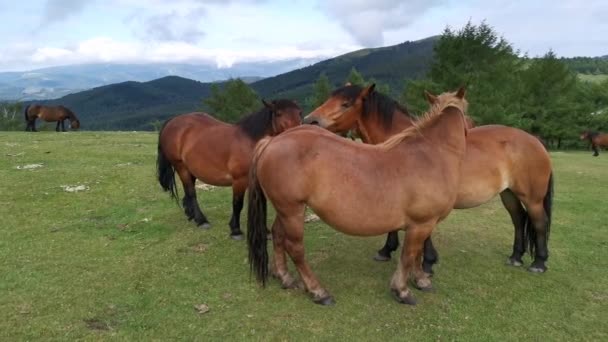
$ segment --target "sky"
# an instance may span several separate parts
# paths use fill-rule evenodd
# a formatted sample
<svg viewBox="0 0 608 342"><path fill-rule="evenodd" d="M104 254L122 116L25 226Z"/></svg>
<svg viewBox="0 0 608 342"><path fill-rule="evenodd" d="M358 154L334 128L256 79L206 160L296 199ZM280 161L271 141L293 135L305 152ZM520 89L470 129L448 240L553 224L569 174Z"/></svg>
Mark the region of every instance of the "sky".
<svg viewBox="0 0 608 342"><path fill-rule="evenodd" d="M551 49L560 56L591 56L608 55L608 0L562 0L558 1L540 0L459 0L310 0L171 0L0 0L0 71L28 70L50 66L91 63L212 63L219 67L227 67L240 62L272 61L304 57L327 58L365 47L378 47L416 40L439 34L448 26L457 30L469 21L477 24L484 20L523 53L533 56L541 55Z"/></svg>

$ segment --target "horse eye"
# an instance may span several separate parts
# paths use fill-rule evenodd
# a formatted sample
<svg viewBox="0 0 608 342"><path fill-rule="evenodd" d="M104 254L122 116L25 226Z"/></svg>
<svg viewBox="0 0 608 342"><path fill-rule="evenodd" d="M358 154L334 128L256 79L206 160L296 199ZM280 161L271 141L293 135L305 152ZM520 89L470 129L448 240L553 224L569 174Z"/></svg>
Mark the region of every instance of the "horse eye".
<svg viewBox="0 0 608 342"><path fill-rule="evenodd" d="M348 102L343 102L341 105L342 108L346 108L350 106L350 103Z"/></svg>

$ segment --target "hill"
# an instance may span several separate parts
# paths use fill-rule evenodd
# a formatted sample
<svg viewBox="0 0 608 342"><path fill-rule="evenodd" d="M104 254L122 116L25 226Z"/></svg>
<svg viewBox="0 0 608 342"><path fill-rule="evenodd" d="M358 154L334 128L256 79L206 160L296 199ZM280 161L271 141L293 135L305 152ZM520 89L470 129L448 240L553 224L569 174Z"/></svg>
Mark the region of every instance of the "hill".
<svg viewBox="0 0 608 342"><path fill-rule="evenodd" d="M179 113L201 110L201 98L209 96L212 83L204 83L175 76L169 76L147 82L139 82L131 81L100 87L77 93L68 95L56 100L42 101L41 103L56 105L61 104L71 108L80 118L83 124L83 129L90 130L149 130L153 128L150 123L155 120L163 120Z"/></svg>
<svg viewBox="0 0 608 342"><path fill-rule="evenodd" d="M334 87L341 86L353 67L368 79L373 78L388 85L393 89L402 89L404 80L422 76L428 69L433 53L433 46L440 36L434 36L419 41L407 42L392 46L372 49L363 49L317 63L313 65L272 77L253 83L254 89L264 96L294 98L300 100L311 93L312 85L323 71L325 73Z"/></svg>
<svg viewBox="0 0 608 342"><path fill-rule="evenodd" d="M170 76L147 82L130 81L100 87L64 96L58 99L40 102L51 104L62 104L74 110L83 121L83 129L92 130L149 130L153 128L150 123L156 120L163 120L176 114L204 109L201 101L210 95L211 83L204 83L176 76ZM374 78L380 82L388 84L394 89L401 89L405 79L421 76L426 72L437 36L418 41L408 42L392 46L372 49L363 49L320 62L310 66L251 83L252 87L264 98L291 98L303 103L311 88L321 72L325 72L334 86L338 86L342 84L353 66L367 78Z"/></svg>
<svg viewBox="0 0 608 342"><path fill-rule="evenodd" d="M189 64L167 63L137 64L94 64L70 65L46 68L21 72L0 72L0 99L40 100L58 98L68 94L90 89L96 87L127 81L134 81L145 82L168 76L178 76L204 82L212 82L224 80L234 77L238 77L252 81L258 80L264 77L274 76L291 70L317 62L319 59L300 58L280 61L237 63L229 67L220 68L216 65L211 63Z"/></svg>

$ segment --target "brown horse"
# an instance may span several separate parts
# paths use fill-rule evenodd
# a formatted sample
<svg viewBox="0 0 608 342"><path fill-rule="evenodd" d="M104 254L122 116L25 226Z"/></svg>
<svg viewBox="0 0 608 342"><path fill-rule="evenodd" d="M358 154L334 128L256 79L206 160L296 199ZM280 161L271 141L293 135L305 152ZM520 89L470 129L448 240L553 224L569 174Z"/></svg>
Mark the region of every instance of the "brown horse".
<svg viewBox="0 0 608 342"><path fill-rule="evenodd" d="M585 131L581 133L580 138L582 140L588 140L594 153L593 156L599 156L599 147L604 147L604 148L608 147L608 134L594 131Z"/></svg>
<svg viewBox="0 0 608 342"><path fill-rule="evenodd" d="M61 125L61 131L66 132L65 127L64 120L70 120L70 127L75 130L80 128L80 121L70 109L61 105L57 106L31 105L27 105L24 112L26 123L26 131L36 132L35 121L39 118L47 122L57 122L56 131L59 132Z"/></svg>
<svg viewBox="0 0 608 342"><path fill-rule="evenodd" d="M319 283L305 259L303 242L305 206L309 206L323 221L338 230L350 235L369 236L382 234L399 229L407 230L400 262L391 282L391 289L401 303L416 304L407 284L411 275L417 288L431 290L430 278L421 270L419 261L423 243L437 224L445 218L453 208L459 180L460 165L464 155L466 130L464 116L467 105L462 88L456 93L447 93L440 96L438 102L424 118L379 146L361 144L342 138L315 126L298 127L276 137L258 143L250 173L250 189L248 203L248 232L249 262L259 281L265 284L268 276L268 261L266 223L266 197L271 201L277 213L272 228L274 251L273 271L284 287L293 287L295 283L286 266L285 251L289 254L314 302L326 305L334 303L332 297Z"/></svg>
<svg viewBox="0 0 608 342"><path fill-rule="evenodd" d="M528 270L535 272L545 272L548 255L547 245L551 219L551 209L553 193L552 167L549 155L537 138L521 130L497 125L488 125L470 129L467 138L467 146L455 209L473 208L489 201L498 194L509 213L515 228L515 235L512 254L508 260L508 264L520 267L523 263L522 258L528 244L535 259ZM375 91L372 85L366 88L355 86L347 86L335 90L329 99L305 118L303 122L317 124L333 132L341 133L353 129L365 143L372 144L382 143L400 131L413 125L413 119L408 113L406 109L393 100ZM395 232L388 235L386 245L380 250L375 258L381 261L390 259L391 252L398 248L398 236ZM425 242L423 267L426 272L432 273L432 266L437 260L437 253L430 238ZM427 99L433 106L437 101L437 97L426 92Z"/></svg>
<svg viewBox="0 0 608 342"><path fill-rule="evenodd" d="M233 186L233 213L229 224L232 239L242 239L242 233L240 227L240 213L243 207L244 195L248 185L248 173L255 144L263 137L276 135L290 128L301 124L302 111L295 102L288 100L277 100L270 103L263 101L264 108L243 118L234 125L222 122L204 113L193 113L180 115L165 122L159 134L157 162L158 180L164 190L170 192L173 198L178 198L174 175L176 171L181 180L185 193L182 201L186 216L202 228L210 228L210 223L198 205L195 188L196 178L211 185L222 186Z"/></svg>

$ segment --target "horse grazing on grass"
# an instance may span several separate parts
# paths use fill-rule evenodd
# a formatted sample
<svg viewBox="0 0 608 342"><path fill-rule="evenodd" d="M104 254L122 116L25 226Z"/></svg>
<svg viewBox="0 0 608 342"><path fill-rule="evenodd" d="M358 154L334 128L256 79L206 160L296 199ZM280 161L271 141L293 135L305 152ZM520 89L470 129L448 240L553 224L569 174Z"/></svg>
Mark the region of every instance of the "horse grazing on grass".
<svg viewBox="0 0 608 342"><path fill-rule="evenodd" d="M276 210L276 218L272 227L272 240L274 247L273 272L285 289L295 286L294 278L287 271L285 250L294 263L308 292L312 294L314 302L325 305L334 304L333 298L320 284L305 259L303 242L305 206L309 207L326 223L336 229L350 235L369 236L384 234L397 229L407 230L399 265L389 286L399 302L415 305L415 300L407 284L411 275L417 288L428 290L432 288L430 279L421 269L419 261L423 243L430 235L435 226L447 216L454 206L460 175L461 163L465 150L465 114L467 105L464 90L443 94L427 115L407 129L382 144L376 146L357 143L340 137L318 127L308 125L295 128L274 138L261 141L256 149L250 173L250 188L248 200L248 234L249 262L259 281L265 284L269 275L266 226L266 197L270 200Z"/></svg>
<svg viewBox="0 0 608 342"><path fill-rule="evenodd" d="M504 205L511 217L515 230L513 251L507 262L511 265L519 266L523 264L522 257L528 246L534 258L529 270L533 272L545 272L548 255L548 239L551 220L553 189L552 168L550 158L546 150L537 138L521 130L498 125L487 125L470 129L468 133L465 157L462 166L460 182L456 201L454 205L456 209L464 209L476 207L487 202L499 194ZM381 144L404 129L414 125L415 119L409 115L408 111L392 99L374 90L374 84L366 88L355 86L345 86L334 91L328 100L304 118L304 123L317 124L333 132L342 133L352 129L367 144ZM384 247L378 251L375 259L381 261L389 260L392 252L396 250L399 245L397 231L388 234ZM430 238L425 242L423 266L425 272L432 273L432 266L439 258ZM426 97L431 106L436 106L439 98L427 92Z"/></svg>
<svg viewBox="0 0 608 342"><path fill-rule="evenodd" d="M581 133L580 138L582 140L588 140L591 145L591 147L594 152L593 156L599 156L599 147L608 147L608 134L594 131L585 131Z"/></svg>
<svg viewBox="0 0 608 342"><path fill-rule="evenodd" d="M185 194L182 201L185 213L189 220L194 220L198 226L205 229L210 228L210 223L198 205L194 183L198 179L208 184L219 186L232 186L233 192L232 206L233 210L229 225L232 239L242 239L242 233L240 227L240 213L243 207L244 194L248 186L248 173L255 144L264 137L276 135L290 128L301 124L302 111L295 102L288 100L277 100L270 103L263 101L264 107L257 112L247 115L235 124L224 123L204 113L193 113L180 115L165 122L159 134L157 161L157 169L158 181L164 190L170 192L173 198L178 199L174 173L177 173L182 182Z"/></svg>
<svg viewBox="0 0 608 342"><path fill-rule="evenodd" d="M64 122L66 119L70 120L70 128L75 130L80 128L80 122L76 115L71 110L66 107L61 105L57 106L31 105L27 105L24 111L26 124L26 131L38 132L35 125L36 119L39 118L47 122L57 122L56 131L59 132L61 127L62 132L66 131Z"/></svg>

